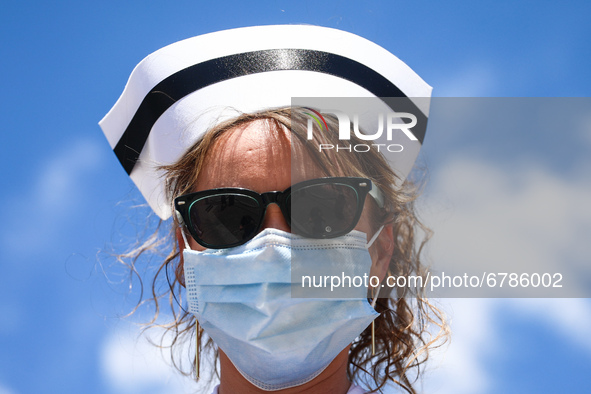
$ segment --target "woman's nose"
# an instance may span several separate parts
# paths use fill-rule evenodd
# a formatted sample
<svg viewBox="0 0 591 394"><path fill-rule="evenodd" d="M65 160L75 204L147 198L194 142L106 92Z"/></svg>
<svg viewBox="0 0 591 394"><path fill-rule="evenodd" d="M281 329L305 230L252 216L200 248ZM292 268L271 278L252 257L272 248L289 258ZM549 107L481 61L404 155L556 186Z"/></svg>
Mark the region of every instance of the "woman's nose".
<svg viewBox="0 0 591 394"><path fill-rule="evenodd" d="M290 232L290 228L281 210L278 205L273 203L274 204L269 204L266 210L265 216L262 223L261 230L268 228L273 228L281 230L286 232Z"/></svg>

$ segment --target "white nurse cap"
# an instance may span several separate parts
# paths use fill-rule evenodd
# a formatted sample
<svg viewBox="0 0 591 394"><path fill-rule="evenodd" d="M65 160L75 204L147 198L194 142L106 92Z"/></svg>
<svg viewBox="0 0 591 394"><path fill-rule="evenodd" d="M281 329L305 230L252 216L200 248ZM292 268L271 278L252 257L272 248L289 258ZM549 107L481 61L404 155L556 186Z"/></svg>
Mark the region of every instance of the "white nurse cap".
<svg viewBox="0 0 591 394"><path fill-rule="evenodd" d="M121 96L109 112L99 123L117 157L154 211L164 220L171 216L171 206L165 195L163 173L158 167L176 162L210 127L241 113L251 113L267 109L290 106L294 97L363 97L384 98L397 97L408 98L413 113L418 119L418 126L412 130L416 140L411 142L405 136L404 153L382 151L401 180L405 179L413 165L425 134L431 88L403 62L383 48L357 35L329 28L305 25L278 25L233 29L194 37L167 46L153 53L140 62L133 71ZM366 130L375 129L376 119L370 121L360 120L360 127ZM391 107L386 100L377 100L386 108ZM376 108L381 114L384 108Z"/></svg>

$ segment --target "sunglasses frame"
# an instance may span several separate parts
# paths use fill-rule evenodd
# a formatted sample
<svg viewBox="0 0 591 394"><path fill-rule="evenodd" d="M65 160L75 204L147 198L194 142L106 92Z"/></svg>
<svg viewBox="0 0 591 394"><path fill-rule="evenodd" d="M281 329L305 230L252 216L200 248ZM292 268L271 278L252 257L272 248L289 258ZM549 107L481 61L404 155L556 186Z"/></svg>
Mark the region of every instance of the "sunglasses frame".
<svg viewBox="0 0 591 394"><path fill-rule="evenodd" d="M278 205L287 223L295 234L310 238L311 237L299 228L293 228L290 213L290 209L287 205L292 192L315 185L339 184L348 186L355 190L357 197L356 213L351 225L347 228L315 239L333 238L344 235L353 230L361 217L366 197L369 193L375 199L379 207L383 207L383 198L381 192L370 179L359 177L327 177L308 180L297 183L282 191L273 191L262 193L243 188L216 188L187 194L177 197L174 201L177 219L181 225L187 229L195 241L206 248L217 249L224 249L239 246L246 243L257 235L263 223L267 208L270 204L274 203ZM244 239L234 243L221 245L204 242L194 229L191 219L190 211L193 204L203 198L216 196L217 195L240 195L249 197L257 201L259 207L262 211L252 237L248 239Z"/></svg>

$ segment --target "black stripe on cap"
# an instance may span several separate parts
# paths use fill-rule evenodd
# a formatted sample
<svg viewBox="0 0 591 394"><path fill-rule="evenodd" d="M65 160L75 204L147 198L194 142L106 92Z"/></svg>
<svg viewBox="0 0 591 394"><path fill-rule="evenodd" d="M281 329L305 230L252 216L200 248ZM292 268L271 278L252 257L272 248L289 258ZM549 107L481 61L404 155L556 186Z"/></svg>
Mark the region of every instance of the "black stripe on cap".
<svg viewBox="0 0 591 394"><path fill-rule="evenodd" d="M132 172L153 126L159 117L176 102L191 93L213 84L242 76L278 70L298 70L319 72L339 77L359 85L378 97L407 97L402 91L385 77L365 65L346 57L326 52L302 49L272 49L236 54L209 60L186 68L171 75L154 87L145 97L114 149L116 155L128 174ZM418 122L412 132L422 144L425 134L427 118L409 99L408 104L411 108L402 109L397 105L396 112L406 111L416 115Z"/></svg>

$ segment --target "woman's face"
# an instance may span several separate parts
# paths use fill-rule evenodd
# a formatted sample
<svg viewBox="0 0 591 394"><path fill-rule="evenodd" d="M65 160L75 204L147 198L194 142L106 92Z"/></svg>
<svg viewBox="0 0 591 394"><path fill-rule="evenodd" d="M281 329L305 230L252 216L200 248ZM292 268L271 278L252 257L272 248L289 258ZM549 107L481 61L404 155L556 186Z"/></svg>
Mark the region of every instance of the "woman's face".
<svg viewBox="0 0 591 394"><path fill-rule="evenodd" d="M300 152L293 153L302 157L292 172L292 155L289 130L279 132L263 120L258 120L238 127L223 134L214 144L206 156L203 167L193 191L199 191L224 187L237 187L249 189L261 193L272 191L282 191L288 188L294 183L325 176L313 163L312 159ZM289 233L290 229L279 207L274 203L267 208L262 228L275 228ZM363 213L355 229L368 234L368 239L374 235L369 220L370 198L368 195ZM376 268L376 262L379 258L377 248L370 248L373 262L372 274L380 275L381 269ZM194 250L206 249L189 236L190 247ZM383 231L378 240L388 233Z"/></svg>

